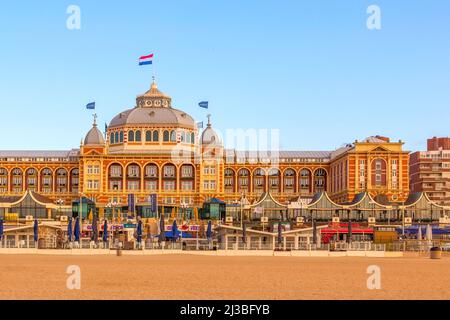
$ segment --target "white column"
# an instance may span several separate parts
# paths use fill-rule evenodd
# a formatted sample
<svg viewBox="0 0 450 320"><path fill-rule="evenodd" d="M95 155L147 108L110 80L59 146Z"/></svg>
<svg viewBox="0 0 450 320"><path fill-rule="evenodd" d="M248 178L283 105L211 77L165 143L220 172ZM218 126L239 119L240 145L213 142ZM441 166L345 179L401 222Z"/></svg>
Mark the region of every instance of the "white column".
<svg viewBox="0 0 450 320"><path fill-rule="evenodd" d="M299 236L295 236L294 240L295 239L294 247L296 251L297 250L299 249Z"/></svg>

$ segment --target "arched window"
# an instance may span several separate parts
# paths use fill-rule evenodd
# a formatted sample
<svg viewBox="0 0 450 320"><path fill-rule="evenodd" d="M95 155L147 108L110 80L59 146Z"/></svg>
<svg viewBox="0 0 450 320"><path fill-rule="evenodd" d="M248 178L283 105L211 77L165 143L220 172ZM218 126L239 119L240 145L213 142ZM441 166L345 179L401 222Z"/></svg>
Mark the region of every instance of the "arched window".
<svg viewBox="0 0 450 320"><path fill-rule="evenodd" d="M191 143L191 136L188 132L186 135L186 141L187 143Z"/></svg>
<svg viewBox="0 0 450 320"><path fill-rule="evenodd" d="M112 144L116 143L114 141L114 133L111 133L110 136L110 143Z"/></svg>
<svg viewBox="0 0 450 320"><path fill-rule="evenodd" d="M122 131L120 131L120 141L119 139L120 143L123 143L124 137L124 132Z"/></svg>
<svg viewBox="0 0 450 320"><path fill-rule="evenodd" d="M8 171L4 168L0 168L0 193L6 193L8 186Z"/></svg>
<svg viewBox="0 0 450 320"><path fill-rule="evenodd" d="M158 142L159 140L159 132L155 130L154 132L153 130L153 140L154 142Z"/></svg>
<svg viewBox="0 0 450 320"><path fill-rule="evenodd" d="M170 140L169 135L169 131L165 130L167 131L164 131L163 136L163 140L164 142L168 142Z"/></svg>
<svg viewBox="0 0 450 320"><path fill-rule="evenodd" d="M135 138L134 131L130 130L128 133L128 141L130 142L134 142L135 140Z"/></svg>
<svg viewBox="0 0 450 320"><path fill-rule="evenodd" d="M119 141L119 133L117 132L116 131L114 139L114 143L118 143Z"/></svg>
<svg viewBox="0 0 450 320"><path fill-rule="evenodd" d="M195 134L193 133L191 133L191 143L195 143Z"/></svg>
<svg viewBox="0 0 450 320"><path fill-rule="evenodd" d="M172 142L176 142L176 133L173 129L170 133L170 141Z"/></svg>
<svg viewBox="0 0 450 320"><path fill-rule="evenodd" d="M141 131L139 130L135 132L135 141L137 142L141 142L142 140L142 138Z"/></svg>
<svg viewBox="0 0 450 320"><path fill-rule="evenodd" d="M146 142L151 142L152 140L152 132L148 130L147 132L146 130L146 136L145 138Z"/></svg>
<svg viewBox="0 0 450 320"><path fill-rule="evenodd" d="M66 170L61 168L62 169L58 169L56 175L57 175L56 179L57 192L61 192L60 193L68 191L67 190L67 180L68 174Z"/></svg>
<svg viewBox="0 0 450 320"><path fill-rule="evenodd" d="M180 138L181 142L185 142L185 133L183 132L181 132Z"/></svg>

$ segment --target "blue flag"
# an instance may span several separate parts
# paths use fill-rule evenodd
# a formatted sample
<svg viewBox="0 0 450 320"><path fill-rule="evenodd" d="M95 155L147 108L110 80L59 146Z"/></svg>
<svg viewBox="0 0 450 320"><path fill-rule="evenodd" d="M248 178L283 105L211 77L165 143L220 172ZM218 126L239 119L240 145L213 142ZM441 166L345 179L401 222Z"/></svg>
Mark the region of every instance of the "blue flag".
<svg viewBox="0 0 450 320"><path fill-rule="evenodd" d="M86 106L86 109L93 110L95 110L95 102L90 102L92 103L88 103Z"/></svg>
<svg viewBox="0 0 450 320"><path fill-rule="evenodd" d="M204 126L203 120L202 122L198 122L197 124L197 128L202 129Z"/></svg>
<svg viewBox="0 0 450 320"><path fill-rule="evenodd" d="M207 101L203 101L199 103L199 106L202 108L208 109L209 106L209 102Z"/></svg>

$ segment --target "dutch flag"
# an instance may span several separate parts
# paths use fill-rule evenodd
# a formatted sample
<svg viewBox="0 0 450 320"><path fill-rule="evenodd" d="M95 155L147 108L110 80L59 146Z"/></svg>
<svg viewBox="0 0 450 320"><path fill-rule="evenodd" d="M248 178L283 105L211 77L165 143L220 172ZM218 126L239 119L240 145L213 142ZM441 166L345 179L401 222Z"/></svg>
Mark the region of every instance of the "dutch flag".
<svg viewBox="0 0 450 320"><path fill-rule="evenodd" d="M152 63L152 59L153 61L154 54L149 54L151 55L141 56L139 59L139 64L140 66L145 65L153 64Z"/></svg>

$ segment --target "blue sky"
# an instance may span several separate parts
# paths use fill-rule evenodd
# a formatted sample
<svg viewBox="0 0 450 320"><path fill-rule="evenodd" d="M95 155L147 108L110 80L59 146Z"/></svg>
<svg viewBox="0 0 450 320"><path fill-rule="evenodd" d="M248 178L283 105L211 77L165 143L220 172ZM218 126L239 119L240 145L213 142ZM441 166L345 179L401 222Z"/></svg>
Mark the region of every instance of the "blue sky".
<svg viewBox="0 0 450 320"><path fill-rule="evenodd" d="M233 128L280 129L281 148L285 150L332 150L347 142L377 134L404 140L408 150L424 149L428 136L449 136L450 108L450 2L446 0L422 1L355 1L329 0L299 1L230 0L128 1L30 1L2 2L0 13L0 90L2 118L0 149L66 149L78 146L81 139L91 126L91 114L83 108L87 102L95 99L100 123L108 122L116 113L134 106L136 95L146 91L151 83L152 67L137 67L137 57L150 53L155 53L155 70L159 89L172 96L174 106L184 110L200 121L206 119L207 112L197 106L198 101L209 100L214 126L222 131ZM367 7L375 3L381 8L382 30L366 29ZM67 7L73 3L81 8L81 30L66 29Z"/></svg>

